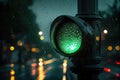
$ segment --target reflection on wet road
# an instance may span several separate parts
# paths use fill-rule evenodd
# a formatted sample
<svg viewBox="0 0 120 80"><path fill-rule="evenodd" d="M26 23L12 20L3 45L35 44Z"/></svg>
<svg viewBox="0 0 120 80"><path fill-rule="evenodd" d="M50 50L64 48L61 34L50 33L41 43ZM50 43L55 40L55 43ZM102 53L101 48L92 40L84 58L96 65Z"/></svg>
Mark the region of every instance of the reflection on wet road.
<svg viewBox="0 0 120 80"><path fill-rule="evenodd" d="M66 76L67 70L67 60L65 60L61 61L61 64L60 65L52 64L53 63L56 61L57 61L57 59L53 59L49 60L46 61L41 58L37 61L39 62L32 62L29 66L27 63L27 65L11 64L4 66L0 67L1 68L0 71L1 75L0 76L0 80L2 79L7 80L50 80L53 75L55 75L57 80L67 80ZM56 75L59 74L58 79ZM57 71L55 67L55 65L57 67Z"/></svg>

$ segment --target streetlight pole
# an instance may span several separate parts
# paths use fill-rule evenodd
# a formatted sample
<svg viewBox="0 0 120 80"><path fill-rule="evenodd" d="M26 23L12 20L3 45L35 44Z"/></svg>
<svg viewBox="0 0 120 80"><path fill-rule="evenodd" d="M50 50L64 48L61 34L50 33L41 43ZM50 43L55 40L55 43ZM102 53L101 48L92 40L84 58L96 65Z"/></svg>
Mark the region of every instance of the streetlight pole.
<svg viewBox="0 0 120 80"><path fill-rule="evenodd" d="M101 39L97 40L95 39L97 35L100 38L101 34L100 36L101 32L100 34L100 17L98 13L98 0L78 0L78 12L76 16L84 20L88 23L90 24L93 29L94 36L93 38L94 42L93 47L88 50L90 51L82 52L87 55L84 56L79 58L79 56L82 56L78 54L78 55L71 58L71 60L74 65L75 66L71 67L72 73L73 71L76 75L77 73L78 79L79 80L99 80L98 77L98 76L102 71L103 70L102 67L98 66L98 65L101 61L100 52L100 48L101 40L99 40ZM88 47L89 49L89 46Z"/></svg>

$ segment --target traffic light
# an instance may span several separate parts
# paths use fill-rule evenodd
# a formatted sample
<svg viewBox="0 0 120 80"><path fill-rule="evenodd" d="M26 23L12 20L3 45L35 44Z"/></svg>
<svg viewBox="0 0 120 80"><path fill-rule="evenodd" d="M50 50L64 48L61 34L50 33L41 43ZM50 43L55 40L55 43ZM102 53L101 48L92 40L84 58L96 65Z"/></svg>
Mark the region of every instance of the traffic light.
<svg viewBox="0 0 120 80"><path fill-rule="evenodd" d="M53 21L53 22L51 26L50 32L50 36L51 42L56 51L57 51L62 54L66 56L71 56L75 55L79 53L79 54L84 55L84 54L86 51L90 51L90 49L92 49L94 41L94 33L93 33L94 31L92 27L88 23L81 19L80 18L66 15L62 15L58 17Z"/></svg>
<svg viewBox="0 0 120 80"><path fill-rule="evenodd" d="M77 74L77 76L78 80L98 80L99 77L98 76L103 70L103 68L102 67L98 65L101 61L100 52L100 45L101 41L100 28L100 17L98 13L98 0L77 0L78 2L78 12L76 16L72 16L64 15L59 16L55 19L51 25L50 32L50 37L51 43L55 50L59 53L63 54L64 56L68 56L73 64L73 66L69 68L73 73Z"/></svg>

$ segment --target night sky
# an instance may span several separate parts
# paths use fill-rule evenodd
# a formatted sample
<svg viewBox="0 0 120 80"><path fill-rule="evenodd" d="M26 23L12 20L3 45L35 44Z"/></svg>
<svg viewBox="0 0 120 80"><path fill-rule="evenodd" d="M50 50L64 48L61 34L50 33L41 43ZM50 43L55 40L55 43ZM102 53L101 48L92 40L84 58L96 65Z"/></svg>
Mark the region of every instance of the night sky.
<svg viewBox="0 0 120 80"><path fill-rule="evenodd" d="M49 41L49 36L50 26L52 22L57 16L62 15L70 15L75 16L77 13L77 0L34 0L34 2L32 6L31 5L30 10L31 8L36 16L36 22L39 26L40 28L43 32L45 37L45 41ZM99 7L98 5L99 10L107 10L108 6L108 5L112 5L112 4L114 0L98 0L98 3ZM0 0L1 1L5 3L9 0Z"/></svg>
<svg viewBox="0 0 120 80"><path fill-rule="evenodd" d="M32 7L31 8L37 16L37 20L36 20L40 27L43 31L45 36L45 40L49 41L49 35L50 25L51 23L57 16L62 15L70 15L75 16L77 13L77 0L35 0L35 1ZM108 5L112 5L112 4L114 0L98 0L99 2L98 1L99 8L98 6L99 10L107 10L108 6Z"/></svg>

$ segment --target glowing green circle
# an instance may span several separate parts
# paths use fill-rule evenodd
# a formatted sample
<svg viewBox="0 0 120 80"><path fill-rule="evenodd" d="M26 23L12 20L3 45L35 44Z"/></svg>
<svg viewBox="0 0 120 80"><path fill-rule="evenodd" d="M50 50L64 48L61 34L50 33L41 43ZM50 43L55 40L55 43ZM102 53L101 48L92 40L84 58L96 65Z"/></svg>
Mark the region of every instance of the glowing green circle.
<svg viewBox="0 0 120 80"><path fill-rule="evenodd" d="M56 36L58 36L56 38L58 47L60 50L61 51L66 54L70 54L68 55L73 54L79 50L81 46L82 40L82 34L80 28L79 28L77 24L76 26L76 24L71 22L67 22L67 23L60 25L60 27L57 32Z"/></svg>

